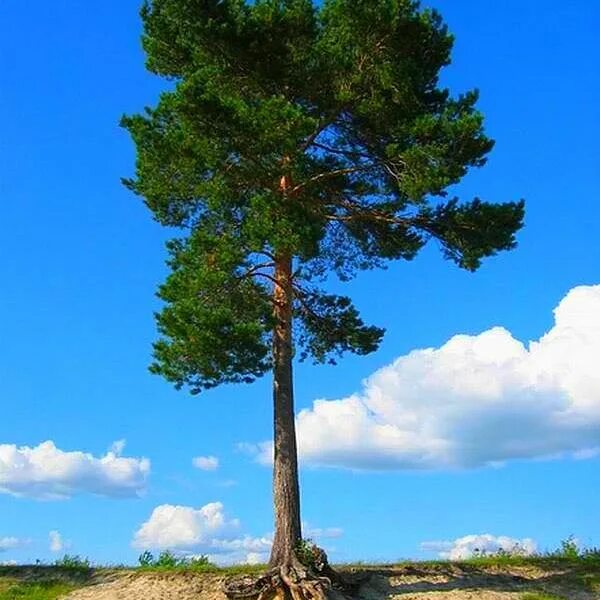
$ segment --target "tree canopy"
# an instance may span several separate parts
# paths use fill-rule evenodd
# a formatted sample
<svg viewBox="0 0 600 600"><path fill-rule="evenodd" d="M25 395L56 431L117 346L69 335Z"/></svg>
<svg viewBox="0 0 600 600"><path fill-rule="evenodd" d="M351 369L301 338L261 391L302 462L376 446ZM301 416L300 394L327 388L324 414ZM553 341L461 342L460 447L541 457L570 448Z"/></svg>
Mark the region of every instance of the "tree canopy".
<svg viewBox="0 0 600 600"><path fill-rule="evenodd" d="M136 175L124 183L143 198L157 221L178 231L168 246L171 273L158 292L165 305L157 317L161 337L155 344L153 371L194 392L226 382L250 382L272 369L273 294L275 257L284 253L292 258L293 317L297 355L320 362L333 361L341 352L368 353L377 348L384 330L365 324L349 298L328 293L323 287L330 272L347 281L360 271L385 265L388 261L413 259L428 241L437 240L445 257L468 271L477 269L484 258L514 247L524 214L523 202L489 203L478 198L461 200L448 192L471 168L483 166L494 142L485 134L475 89L456 96L439 84L440 70L449 64L454 39L438 13L412 0L326 0L318 6L309 0L151 0L142 9L147 68L170 81L158 104L141 114L122 118L137 147Z"/></svg>

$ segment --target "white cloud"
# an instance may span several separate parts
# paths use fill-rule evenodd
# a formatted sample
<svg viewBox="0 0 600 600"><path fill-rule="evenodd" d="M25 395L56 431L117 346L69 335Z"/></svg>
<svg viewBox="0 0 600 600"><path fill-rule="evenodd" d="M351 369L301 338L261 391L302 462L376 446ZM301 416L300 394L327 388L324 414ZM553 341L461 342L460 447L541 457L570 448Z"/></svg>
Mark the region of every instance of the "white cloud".
<svg viewBox="0 0 600 600"><path fill-rule="evenodd" d="M211 543L210 553L211 561L221 565L236 564L262 564L268 561L269 556L272 544L272 536L267 536L257 537L246 536L232 539L213 539Z"/></svg>
<svg viewBox="0 0 600 600"><path fill-rule="evenodd" d="M25 544L25 541L14 537L2 537L0 540L0 552L5 552L5 551L17 548Z"/></svg>
<svg viewBox="0 0 600 600"><path fill-rule="evenodd" d="M254 565L265 564L268 560L268 553L261 553L251 552L246 555L245 563L250 565Z"/></svg>
<svg viewBox="0 0 600 600"><path fill-rule="evenodd" d="M492 555L501 552L530 556L537 552L537 544L530 538L519 539L503 536L495 536L487 534L465 536L452 541L444 541L422 542L421 549L425 551L437 553L440 558L452 560L462 560L478 555Z"/></svg>
<svg viewBox="0 0 600 600"><path fill-rule="evenodd" d="M118 456L122 455L126 445L126 441L125 439L121 439L116 441L111 444L109 451L114 454Z"/></svg>
<svg viewBox="0 0 600 600"><path fill-rule="evenodd" d="M251 564L264 563L267 559L272 543L271 536L255 537L240 535L240 520L227 517L222 503L214 502L197 509L184 506L162 505L155 508L150 517L134 535L132 547L140 549L163 550L167 549L188 556L207 555L211 561L220 564L246 563Z"/></svg>
<svg viewBox="0 0 600 600"><path fill-rule="evenodd" d="M236 518L230 520L225 516L223 505L219 502L215 502L206 505L199 509L184 506L162 505L155 508L150 517L136 533L133 542L134 547L142 549L162 549L191 550L203 552L213 549L215 538L222 538L228 536L239 528L239 522Z"/></svg>
<svg viewBox="0 0 600 600"><path fill-rule="evenodd" d="M49 547L50 551L56 553L61 552L69 547L70 543L65 541L62 536L58 531L49 531Z"/></svg>
<svg viewBox="0 0 600 600"><path fill-rule="evenodd" d="M98 458L88 453L80 452L66 452L58 449L51 440L34 447L0 444L0 493L40 499L64 499L76 494L85 492L112 497L129 497L139 495L144 491L150 468L150 461L145 458L128 458L120 456L125 442L118 442L103 456Z"/></svg>
<svg viewBox="0 0 600 600"><path fill-rule="evenodd" d="M555 310L555 324L543 337L526 345L517 340L503 327L495 327L476 336L456 335L441 347L413 351L376 372L365 381L361 392L340 400L317 400L310 409L302 410L297 417L300 457L304 464L355 469L429 469L497 466L510 459L542 458L568 455L582 460L600 454L600 291L599 285L573 288ZM273 443L266 442L253 447L261 462L271 462Z"/></svg>
<svg viewBox="0 0 600 600"><path fill-rule="evenodd" d="M155 508L150 517L135 534L132 543L132 547L143 550L170 550L189 556L208 555L211 560L219 564L247 563L254 564L266 562L272 545L272 534L256 537L240 534L241 525L238 519L227 517L222 503L214 502L197 509L185 506L162 505ZM332 538L338 537L344 533L340 528L309 529L315 537Z"/></svg>
<svg viewBox="0 0 600 600"><path fill-rule="evenodd" d="M269 536L257 537L245 536L245 537L230 539L215 539L211 540L211 551L219 551L225 554L240 553L238 552L249 553L263 553L269 551L272 545L272 538Z"/></svg>
<svg viewBox="0 0 600 600"><path fill-rule="evenodd" d="M201 470L208 471L216 471L219 467L219 458L212 456L200 456L194 458L192 462L195 467Z"/></svg>

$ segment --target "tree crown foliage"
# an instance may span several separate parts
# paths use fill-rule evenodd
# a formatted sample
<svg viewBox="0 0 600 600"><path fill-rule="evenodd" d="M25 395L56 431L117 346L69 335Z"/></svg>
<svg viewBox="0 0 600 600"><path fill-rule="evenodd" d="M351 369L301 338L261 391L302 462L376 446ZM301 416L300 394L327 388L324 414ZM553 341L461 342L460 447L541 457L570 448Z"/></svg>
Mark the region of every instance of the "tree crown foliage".
<svg viewBox="0 0 600 600"><path fill-rule="evenodd" d="M494 143L484 134L482 114L476 110L476 90L455 97L438 83L440 70L450 63L453 39L438 13L412 0L325 0L321 6L305 0L146 0L142 10L147 69L172 81L155 107L122 119L137 147L136 177L124 183L144 200L158 222L177 228L179 237L168 244L171 273L158 292L166 307L157 316L161 338L156 344L153 371L195 392L224 382L251 381L271 369L272 294L274 257L283 254L293 257L293 278L295 338L302 356L325 362L345 351L368 353L376 348L382 336L382 329L365 325L349 299L324 292L318 286L331 271L346 281L358 272L398 259L411 260L431 238L438 241L446 258L469 270L476 270L483 258L513 247L523 218L523 202L495 204L476 199L461 202L446 192L473 167L482 167ZM282 176L289 185L282 194Z"/></svg>

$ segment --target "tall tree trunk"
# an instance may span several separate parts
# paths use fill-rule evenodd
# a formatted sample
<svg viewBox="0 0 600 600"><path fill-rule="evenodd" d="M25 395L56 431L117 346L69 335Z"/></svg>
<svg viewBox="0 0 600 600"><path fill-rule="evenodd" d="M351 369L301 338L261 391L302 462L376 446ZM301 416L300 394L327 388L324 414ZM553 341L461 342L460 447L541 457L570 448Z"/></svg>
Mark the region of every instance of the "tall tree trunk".
<svg viewBox="0 0 600 600"><path fill-rule="evenodd" d="M289 252L279 252L275 258L274 312L275 324L273 335L273 391L274 413L274 460L273 493L275 520L275 533L270 562L271 568L289 564L293 556L295 547L301 539L300 501L293 390L292 355L293 351L292 334L293 283L292 278L292 259ZM289 174L284 173L280 181L280 191L286 201L291 182ZM283 165L286 171L289 164L289 158L284 156Z"/></svg>
<svg viewBox="0 0 600 600"><path fill-rule="evenodd" d="M275 271L276 284L274 289L275 313L275 326L273 338L274 380L273 390L274 408L274 477L273 484L275 519L275 534L269 566L275 567L290 563L296 546L301 539L301 530L297 448L294 413L292 366L292 304L293 300L292 279L292 261L289 255L277 256Z"/></svg>

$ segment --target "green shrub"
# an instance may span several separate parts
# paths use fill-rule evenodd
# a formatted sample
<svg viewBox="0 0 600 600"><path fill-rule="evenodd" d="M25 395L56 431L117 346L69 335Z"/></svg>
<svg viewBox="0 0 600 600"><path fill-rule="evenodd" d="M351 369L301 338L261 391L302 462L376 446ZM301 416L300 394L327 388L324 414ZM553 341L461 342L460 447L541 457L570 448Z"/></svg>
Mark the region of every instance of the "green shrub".
<svg viewBox="0 0 600 600"><path fill-rule="evenodd" d="M141 554L140 555L138 559L139 565L142 567L152 567L154 564L154 560L155 560L153 555L150 551L146 550Z"/></svg>
<svg viewBox="0 0 600 600"><path fill-rule="evenodd" d="M581 551L581 557L585 559L600 560L600 548L594 547L590 548L586 548Z"/></svg>
<svg viewBox="0 0 600 600"><path fill-rule="evenodd" d="M191 557L188 561L187 565L193 568L210 567L214 567L213 563L211 563L208 556L204 555L197 556Z"/></svg>
<svg viewBox="0 0 600 600"><path fill-rule="evenodd" d="M310 539L304 539L299 542L296 547L296 555L299 561L305 566L317 572L322 572L328 564L326 553L320 548Z"/></svg>
<svg viewBox="0 0 600 600"><path fill-rule="evenodd" d="M75 589L75 586L63 582L51 581L46 582L30 583L22 583L13 585L4 590L0 590L0 600L57 600Z"/></svg>
<svg viewBox="0 0 600 600"><path fill-rule="evenodd" d="M155 562L154 566L164 568L172 568L182 566L183 559L179 559L175 554L168 550L161 552Z"/></svg>
<svg viewBox="0 0 600 600"><path fill-rule="evenodd" d="M178 556L169 550L165 550L156 557L149 551L145 551L139 556L138 561L141 568L152 569L190 569L207 570L217 568L210 561L208 556L203 555L190 557Z"/></svg>
<svg viewBox="0 0 600 600"><path fill-rule="evenodd" d="M563 559L572 560L576 560L582 557L582 553L577 542L572 535L567 538L561 541L560 547L552 554L554 557Z"/></svg>
<svg viewBox="0 0 600 600"><path fill-rule="evenodd" d="M62 558L55 561L54 566L64 569L75 571L89 571L91 567L90 561L86 558L82 558L77 555L73 555L65 554Z"/></svg>

